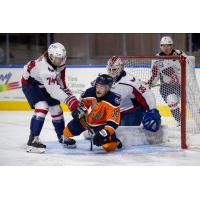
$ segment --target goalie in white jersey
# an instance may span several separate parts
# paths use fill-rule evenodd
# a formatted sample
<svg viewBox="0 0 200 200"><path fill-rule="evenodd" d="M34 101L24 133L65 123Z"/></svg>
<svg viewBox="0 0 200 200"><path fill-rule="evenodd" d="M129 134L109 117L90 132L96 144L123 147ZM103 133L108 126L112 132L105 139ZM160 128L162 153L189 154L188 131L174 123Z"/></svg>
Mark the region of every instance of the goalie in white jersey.
<svg viewBox="0 0 200 200"><path fill-rule="evenodd" d="M124 65L120 57L114 56L108 60L107 67L108 74L113 77L114 81L111 91L121 95L120 111L121 115L121 119L120 126L138 126L142 123L145 129L155 132L159 129L161 122L161 118L159 112L156 108L156 102L154 94L143 82L127 74L124 69Z"/></svg>
<svg viewBox="0 0 200 200"><path fill-rule="evenodd" d="M58 138L59 142L72 147L75 142L73 139L68 140L63 137L63 132L65 125L64 123L63 112L60 106L60 101L68 105L68 108L72 111L76 110L79 104L79 102L66 85L65 80L65 64L67 56L65 48L62 44L58 43L54 43L49 46L48 50L42 56L35 60L28 62L24 67L22 79L22 89L32 109L35 109L34 114L31 120L30 125L30 134L29 139L27 145L27 152L44 152L46 147L39 139L39 136L43 126L46 115L50 111L51 116L53 125Z"/></svg>
<svg viewBox="0 0 200 200"><path fill-rule="evenodd" d="M160 80L161 85L160 88L160 93L165 102L167 103L173 116L177 123L177 126L179 126L181 121L181 113L179 107L180 98L181 94L180 80L181 66L178 60L153 60L151 68L152 74L148 83L150 87L155 84ZM160 46L161 52L156 55L159 56L179 56L181 55L186 56L186 55L183 51L173 49L173 42L172 38L168 36L163 36L160 42Z"/></svg>

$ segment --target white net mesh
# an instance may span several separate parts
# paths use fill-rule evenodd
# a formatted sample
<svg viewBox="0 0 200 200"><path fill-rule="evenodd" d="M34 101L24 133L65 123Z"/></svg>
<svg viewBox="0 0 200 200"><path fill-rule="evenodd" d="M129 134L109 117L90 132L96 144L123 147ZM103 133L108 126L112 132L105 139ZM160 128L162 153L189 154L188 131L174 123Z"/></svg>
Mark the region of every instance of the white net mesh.
<svg viewBox="0 0 200 200"><path fill-rule="evenodd" d="M140 79L150 85L156 97L157 108L158 108L161 114L162 118L162 125L164 125L166 130L169 130L169 136L173 138L179 138L179 141L188 139L181 142L186 142L190 146L200 144L200 108L199 104L200 100L200 91L198 83L196 79L194 65L195 67L195 58L189 55L186 60L186 93L182 92L182 96L186 95L186 101L184 104L186 104L186 128L185 132L187 137L181 139L181 134L184 134L181 128L181 120L184 121L183 116L184 112L181 113L181 102L184 103L181 99L181 84L182 86L184 80L181 80L181 72L184 66L180 58L178 57L167 57L163 59L163 57L131 57L121 57L125 65L125 71L132 76ZM183 112L183 105L182 110Z"/></svg>
<svg viewBox="0 0 200 200"><path fill-rule="evenodd" d="M186 131L187 137L187 141L188 145L195 146L195 145L199 146L200 125L200 88L196 77L195 70L194 65L195 67L195 58L191 56L188 56L186 62L186 94L187 116L187 123L186 127L187 133Z"/></svg>

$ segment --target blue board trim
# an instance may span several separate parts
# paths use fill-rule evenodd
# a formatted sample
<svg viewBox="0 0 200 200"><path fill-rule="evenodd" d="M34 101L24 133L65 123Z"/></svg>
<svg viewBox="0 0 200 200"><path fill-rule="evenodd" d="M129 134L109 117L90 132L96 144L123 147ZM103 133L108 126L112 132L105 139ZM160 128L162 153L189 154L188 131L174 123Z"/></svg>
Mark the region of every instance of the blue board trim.
<svg viewBox="0 0 200 200"><path fill-rule="evenodd" d="M104 68L107 66L105 65L68 65L64 67L68 68ZM22 68L25 66L23 65L0 65L0 68Z"/></svg>
<svg viewBox="0 0 200 200"><path fill-rule="evenodd" d="M106 65L67 65L66 68L106 68ZM25 66L23 65L0 65L0 69L8 68L11 69L18 68L22 68ZM133 65L128 67L132 68L149 68L152 66L148 65ZM196 65L198 66L194 66L194 68L199 69L200 69L200 65Z"/></svg>

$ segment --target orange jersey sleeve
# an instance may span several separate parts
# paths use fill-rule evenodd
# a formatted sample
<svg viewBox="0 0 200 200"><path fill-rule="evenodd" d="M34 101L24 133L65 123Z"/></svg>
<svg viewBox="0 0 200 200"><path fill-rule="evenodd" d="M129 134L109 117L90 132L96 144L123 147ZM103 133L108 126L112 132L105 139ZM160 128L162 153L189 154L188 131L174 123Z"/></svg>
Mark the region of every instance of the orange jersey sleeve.
<svg viewBox="0 0 200 200"><path fill-rule="evenodd" d="M120 107L118 106L109 105L107 108L106 118L106 122L105 129L107 131L111 134L115 133L116 130L119 125L120 121Z"/></svg>

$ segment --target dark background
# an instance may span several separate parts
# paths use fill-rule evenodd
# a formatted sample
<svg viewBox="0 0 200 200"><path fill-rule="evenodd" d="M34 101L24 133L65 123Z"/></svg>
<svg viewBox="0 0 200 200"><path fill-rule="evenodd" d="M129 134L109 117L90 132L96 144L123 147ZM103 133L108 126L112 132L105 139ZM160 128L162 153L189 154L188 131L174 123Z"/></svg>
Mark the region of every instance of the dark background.
<svg viewBox="0 0 200 200"><path fill-rule="evenodd" d="M196 65L200 64L200 33L152 33L54 33L17 33L0 33L0 65L7 65L24 64L30 60L36 58L46 50L50 43L55 42L60 42L66 46L68 58L67 64L105 64L108 58L113 55L127 55L148 56L155 55L159 50L159 43L162 36L170 35L174 41L174 48L182 50L188 55L192 55L196 57Z"/></svg>

